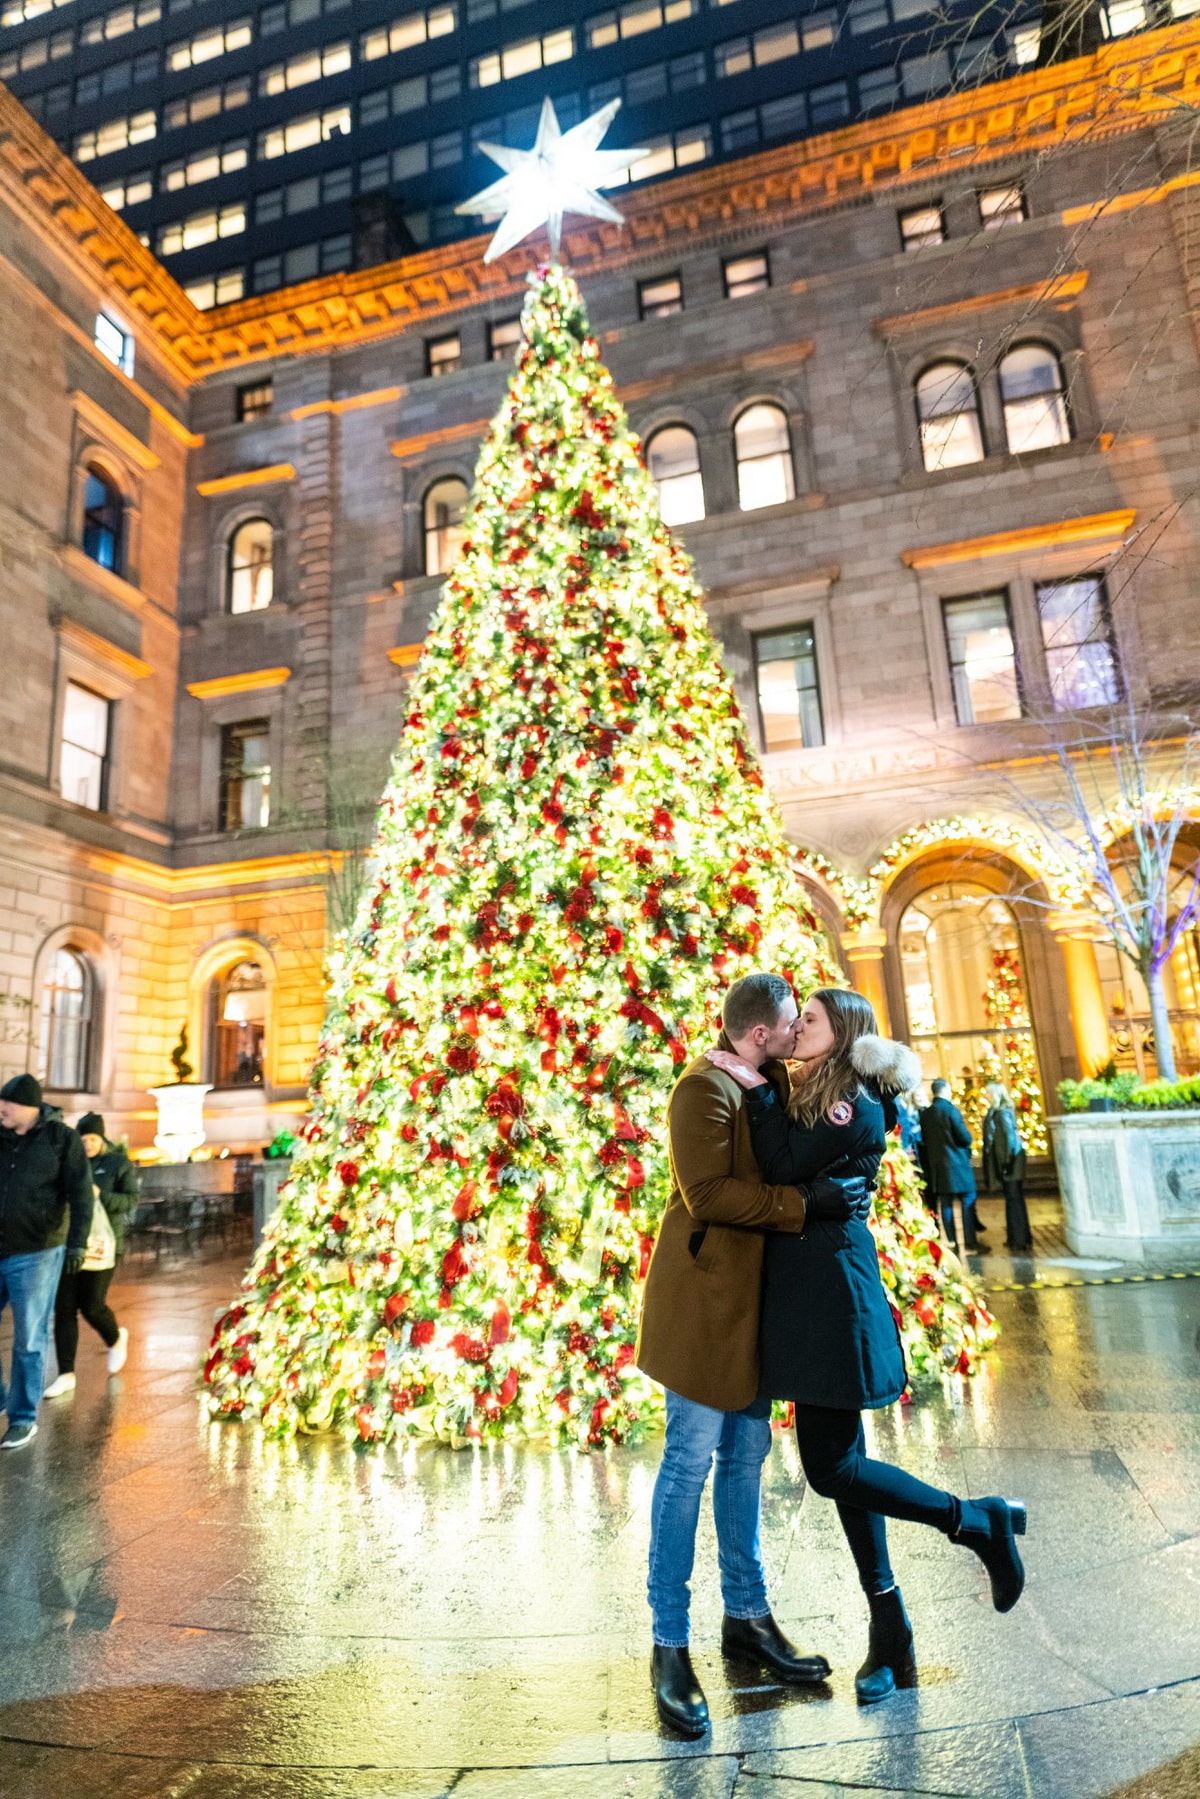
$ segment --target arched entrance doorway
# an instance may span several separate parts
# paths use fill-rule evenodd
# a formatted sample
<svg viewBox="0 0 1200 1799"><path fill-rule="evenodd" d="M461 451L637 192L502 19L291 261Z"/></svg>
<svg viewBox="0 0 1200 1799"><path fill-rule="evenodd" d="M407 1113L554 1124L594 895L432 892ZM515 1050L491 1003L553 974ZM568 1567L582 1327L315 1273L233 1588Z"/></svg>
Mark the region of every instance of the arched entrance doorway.
<svg viewBox="0 0 1200 1799"><path fill-rule="evenodd" d="M911 1044L920 1055L927 1079L939 1075L948 1079L970 1125L977 1131L986 1105L983 1089L987 1080L1003 1080L1021 1117L1028 1148L1033 1153L1045 1153L1045 1114L1017 920L1007 899L968 879L939 882L916 896L904 909L899 924L899 952Z"/></svg>

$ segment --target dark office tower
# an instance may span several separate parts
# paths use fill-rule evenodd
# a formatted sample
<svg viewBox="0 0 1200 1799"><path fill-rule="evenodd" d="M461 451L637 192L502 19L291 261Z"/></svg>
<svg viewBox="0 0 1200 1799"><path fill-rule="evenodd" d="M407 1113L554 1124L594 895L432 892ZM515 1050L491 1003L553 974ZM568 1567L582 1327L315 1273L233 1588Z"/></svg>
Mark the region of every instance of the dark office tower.
<svg viewBox="0 0 1200 1799"><path fill-rule="evenodd" d="M797 0L437 0L420 8L406 0L0 0L0 74L203 307L352 266L356 259L355 199L390 194L412 242L436 243L476 231L479 223L455 216L454 205L497 175L478 147L482 139L522 146L532 142L542 95L551 94L564 127L618 95L624 103L608 142L646 147L630 178L639 183L833 127L1037 61L1039 0L853 0L807 7ZM1095 10L1107 35L1118 35L1200 10L1200 0L1110 0ZM385 207L376 215L379 241L402 242Z"/></svg>

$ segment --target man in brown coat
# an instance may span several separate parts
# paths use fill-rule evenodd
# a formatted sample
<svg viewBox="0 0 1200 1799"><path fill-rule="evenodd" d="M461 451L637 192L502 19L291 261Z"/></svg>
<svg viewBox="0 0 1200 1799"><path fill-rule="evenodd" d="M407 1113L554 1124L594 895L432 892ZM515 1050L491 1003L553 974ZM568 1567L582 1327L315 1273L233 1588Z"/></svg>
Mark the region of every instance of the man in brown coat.
<svg viewBox="0 0 1200 1799"><path fill-rule="evenodd" d="M758 1664L790 1684L819 1683L831 1672L824 1656L800 1654L779 1629L769 1609L759 1541L761 1467L770 1447L770 1401L758 1399L758 1330L764 1231L803 1231L807 1217L846 1218L866 1193L863 1180L818 1180L805 1189L765 1184L754 1158L741 1087L701 1056L683 1072L668 1105L672 1189L648 1272L637 1352L638 1366L667 1389L667 1436L653 1499L648 1587L654 1630L652 1677L659 1715L674 1730L695 1738L708 1728L708 1709L689 1657L689 1588L701 1496L715 1457L713 1499L725 1616L722 1631L723 1653ZM733 983L724 1001L721 1045L766 1074L786 1097L789 1081L783 1060L792 1050L799 1011L788 983L779 976L758 972Z"/></svg>

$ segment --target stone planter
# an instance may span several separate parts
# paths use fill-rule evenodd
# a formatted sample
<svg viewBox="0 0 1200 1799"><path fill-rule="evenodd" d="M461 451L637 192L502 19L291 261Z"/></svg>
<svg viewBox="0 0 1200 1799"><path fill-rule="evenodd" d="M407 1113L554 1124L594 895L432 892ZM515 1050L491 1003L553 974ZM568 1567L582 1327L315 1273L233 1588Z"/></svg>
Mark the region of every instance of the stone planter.
<svg viewBox="0 0 1200 1799"><path fill-rule="evenodd" d="M1084 1113L1051 1119L1068 1245L1076 1254L1135 1262L1195 1262L1200 1258L1200 1111Z"/></svg>
<svg viewBox="0 0 1200 1799"><path fill-rule="evenodd" d="M253 1168L253 1234L254 1248L258 1247L266 1223L277 1208L280 1188L290 1176L292 1163L290 1157L265 1160Z"/></svg>

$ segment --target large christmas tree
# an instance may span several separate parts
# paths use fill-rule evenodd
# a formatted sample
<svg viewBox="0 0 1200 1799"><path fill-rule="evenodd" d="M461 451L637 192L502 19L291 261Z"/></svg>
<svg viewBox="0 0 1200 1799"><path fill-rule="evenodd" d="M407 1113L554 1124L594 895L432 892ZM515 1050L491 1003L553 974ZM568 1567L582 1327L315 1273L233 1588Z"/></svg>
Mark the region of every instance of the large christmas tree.
<svg viewBox="0 0 1200 1799"><path fill-rule="evenodd" d="M286 1194L235 1304L218 1324L205 1372L215 1413L256 1417L275 1432L335 1427L372 1442L414 1433L449 1440L505 1434L595 1443L625 1438L652 1414L656 1394L632 1366L637 1294L667 1190L664 1104L680 1065L710 1039L724 987L752 967L778 968L802 988L837 977L795 874L684 554L659 520L657 500L570 276L553 266L532 283L515 374L479 458L467 533L415 678L374 850L375 880L357 924L335 956L329 1009L312 1081L312 1112Z"/></svg>

